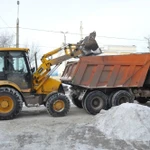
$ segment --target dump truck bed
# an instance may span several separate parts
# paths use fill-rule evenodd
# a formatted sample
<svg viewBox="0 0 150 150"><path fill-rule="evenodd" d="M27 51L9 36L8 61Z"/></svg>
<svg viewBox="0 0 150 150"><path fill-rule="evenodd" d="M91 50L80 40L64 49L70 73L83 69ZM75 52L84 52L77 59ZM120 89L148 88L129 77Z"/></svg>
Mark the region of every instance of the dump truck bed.
<svg viewBox="0 0 150 150"><path fill-rule="evenodd" d="M80 58L80 60L76 62L68 62L61 78L62 82L67 84L74 85L87 88L99 88L130 87L142 87L147 77L148 72L150 65L150 54L148 53L145 53L141 54L137 54L121 55L101 56L89 56Z"/></svg>

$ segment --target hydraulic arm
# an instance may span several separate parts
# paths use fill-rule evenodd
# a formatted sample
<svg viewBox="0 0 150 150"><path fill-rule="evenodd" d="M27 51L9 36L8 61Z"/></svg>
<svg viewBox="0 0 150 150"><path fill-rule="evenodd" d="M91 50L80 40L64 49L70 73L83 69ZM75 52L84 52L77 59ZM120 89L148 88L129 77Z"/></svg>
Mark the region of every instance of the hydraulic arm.
<svg viewBox="0 0 150 150"><path fill-rule="evenodd" d="M43 55L41 59L42 64L39 67L33 75L33 81L34 85L38 85L38 86L42 85L45 80L51 75L51 66L55 65L56 66L60 65L63 61L68 60L68 59L82 56L94 54L90 51L92 50L94 51L98 49L98 45L95 39L96 34L95 32L92 32L89 36L85 37L86 38L82 40L76 44L69 44L65 46L61 47L60 47L49 52ZM64 51L63 55L55 58L53 58L53 54L54 55L61 51ZM93 36L94 34L95 36Z"/></svg>

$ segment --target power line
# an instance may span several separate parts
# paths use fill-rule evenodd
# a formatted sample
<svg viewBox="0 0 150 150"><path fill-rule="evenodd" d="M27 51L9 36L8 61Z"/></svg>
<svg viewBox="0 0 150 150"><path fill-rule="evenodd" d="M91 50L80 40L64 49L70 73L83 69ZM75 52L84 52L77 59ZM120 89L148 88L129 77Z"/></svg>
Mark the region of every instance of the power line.
<svg viewBox="0 0 150 150"><path fill-rule="evenodd" d="M104 38L110 38L124 40L131 40L140 41L144 41L146 40L138 39L127 38L121 37L117 37L103 36L98 36L98 35L95 37ZM81 34L77 33L72 33L68 32L71 34L72 34L76 35L74 34L79 35ZM89 34L84 34L82 35L87 36Z"/></svg>
<svg viewBox="0 0 150 150"><path fill-rule="evenodd" d="M0 27L0 29L4 29L11 28L17 28L15 27Z"/></svg>
<svg viewBox="0 0 150 150"><path fill-rule="evenodd" d="M1 37L11 37L9 36L0 36Z"/></svg>
<svg viewBox="0 0 150 150"><path fill-rule="evenodd" d="M57 47L51 47L47 46L37 45L37 47L49 48L52 49L50 48L54 49ZM25 44L21 44L19 45L26 46L26 44ZM29 44L28 47L29 47L33 44ZM11 46L13 46L12 44Z"/></svg>
<svg viewBox="0 0 150 150"><path fill-rule="evenodd" d="M58 47L53 47L49 46L51 47L47 46L35 46L37 47L41 48L40 47L52 49L56 49ZM29 44L27 47L26 44L18 44L21 45L24 49L24 47L29 48L31 47L29 46L33 46ZM12 44L8 46L13 47L17 45L15 44Z"/></svg>
<svg viewBox="0 0 150 150"><path fill-rule="evenodd" d="M126 38L122 37L115 37L105 36L101 36L97 35L98 38L108 38L112 39L127 40L138 41L145 42L144 38L143 40L141 39ZM47 30L41 29L29 28L19 27L20 29L27 30L35 31L44 32L59 33L61 33L61 31ZM80 33L76 33L68 32L68 34L73 35L79 35L80 37L81 34ZM14 27L0 27L0 29L9 28L16 28ZM89 35L87 34L82 34L85 36Z"/></svg>
<svg viewBox="0 0 150 150"><path fill-rule="evenodd" d="M123 40L129 40L140 41L144 41L146 40L138 39L127 38L119 37L115 37L103 36L97 36L97 37L110 38Z"/></svg>
<svg viewBox="0 0 150 150"><path fill-rule="evenodd" d="M140 41L144 41L146 40L138 39L128 38L120 37L116 37L102 36L98 36L96 37L103 38L109 38L113 39L126 40ZM61 33L61 31L47 30L40 29L28 28L20 27L20 29L31 30L45 32L57 33ZM81 35L80 33L74 33L68 32L68 34L75 35ZM87 34L82 34L85 36L89 35Z"/></svg>
<svg viewBox="0 0 150 150"><path fill-rule="evenodd" d="M31 30L44 32L48 32L57 33L61 33L61 31L48 30L39 29L27 28L19 27L20 29Z"/></svg>
<svg viewBox="0 0 150 150"><path fill-rule="evenodd" d="M7 27L7 28L11 28L13 27L9 27L9 26L0 15L0 18ZM12 30L14 34L16 33ZM6 27L5 26L5 28L6 28Z"/></svg>
<svg viewBox="0 0 150 150"><path fill-rule="evenodd" d="M10 27L8 25L0 15L0 18L7 27Z"/></svg>

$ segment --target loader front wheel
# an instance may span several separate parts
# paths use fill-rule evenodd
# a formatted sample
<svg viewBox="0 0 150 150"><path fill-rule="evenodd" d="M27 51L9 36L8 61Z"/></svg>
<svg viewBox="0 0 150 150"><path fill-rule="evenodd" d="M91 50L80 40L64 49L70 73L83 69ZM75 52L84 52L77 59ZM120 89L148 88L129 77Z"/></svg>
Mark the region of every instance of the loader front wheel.
<svg viewBox="0 0 150 150"><path fill-rule="evenodd" d="M107 98L107 97L103 92L99 91L95 90L97 91L93 91L88 94L83 101L83 106L86 111L90 114L95 115L100 112L101 109L105 109L106 108Z"/></svg>
<svg viewBox="0 0 150 150"><path fill-rule="evenodd" d="M0 89L0 120L5 120L12 119L18 115L22 109L23 103L22 97L21 96L19 92L12 88L8 87L3 87L1 88Z"/></svg>
<svg viewBox="0 0 150 150"><path fill-rule="evenodd" d="M70 106L70 102L69 100L64 94L60 93L55 93L48 97L46 104L46 106L48 113L54 117L59 117L67 115L68 111L69 113Z"/></svg>

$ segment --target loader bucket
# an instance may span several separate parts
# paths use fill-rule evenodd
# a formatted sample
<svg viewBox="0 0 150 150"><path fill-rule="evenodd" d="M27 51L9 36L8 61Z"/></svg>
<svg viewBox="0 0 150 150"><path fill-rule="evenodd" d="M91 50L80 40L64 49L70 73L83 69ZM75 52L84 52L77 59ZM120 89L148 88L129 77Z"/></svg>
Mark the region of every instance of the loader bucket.
<svg viewBox="0 0 150 150"><path fill-rule="evenodd" d="M95 39L96 35L96 32L93 32L88 35L90 36L86 36L82 41L81 39L80 43L82 46L81 50L84 56L96 54L101 54L102 52L97 43ZM92 52L94 51L99 51L96 53Z"/></svg>
<svg viewBox="0 0 150 150"><path fill-rule="evenodd" d="M95 39L96 35L96 32L92 32L92 34L91 32L89 36L85 37L84 41L85 47L85 49L90 50L91 50L95 51L98 47L98 45Z"/></svg>

